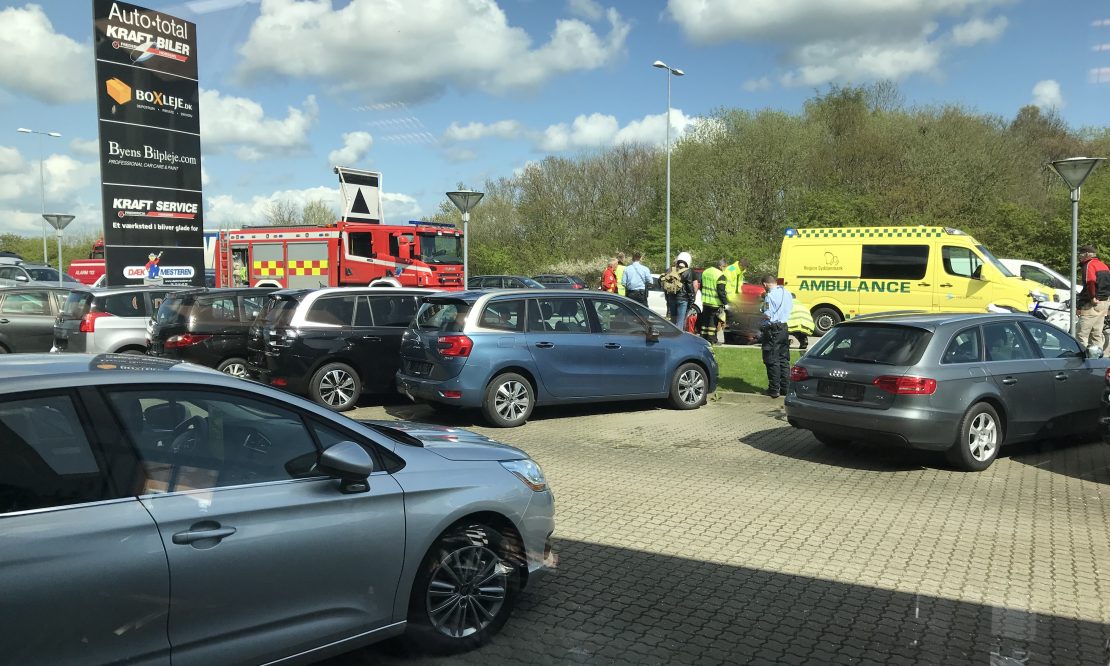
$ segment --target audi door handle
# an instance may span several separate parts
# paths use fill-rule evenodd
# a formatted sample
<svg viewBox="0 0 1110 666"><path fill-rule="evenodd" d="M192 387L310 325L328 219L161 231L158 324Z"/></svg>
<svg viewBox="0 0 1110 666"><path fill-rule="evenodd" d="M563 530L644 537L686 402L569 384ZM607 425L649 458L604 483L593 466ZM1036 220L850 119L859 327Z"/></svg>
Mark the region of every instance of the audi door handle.
<svg viewBox="0 0 1110 666"><path fill-rule="evenodd" d="M173 535L172 540L174 544L181 545L191 544L198 541L215 539L220 540L236 533L238 529L231 527L221 528L194 530L190 530L177 533Z"/></svg>
<svg viewBox="0 0 1110 666"><path fill-rule="evenodd" d="M381 341L381 337L377 336L363 336L362 339L368 341L375 342L379 342Z"/></svg>
<svg viewBox="0 0 1110 666"><path fill-rule="evenodd" d="M4 324L9 323L9 319L3 318L4 319L0 319L0 324Z"/></svg>
<svg viewBox="0 0 1110 666"><path fill-rule="evenodd" d="M1002 380L1003 385L1013 385L1017 383L1017 380L1011 377L1007 377Z"/></svg>
<svg viewBox="0 0 1110 666"><path fill-rule="evenodd" d="M949 288L953 286L951 283L945 283L938 285L943 288Z"/></svg>
<svg viewBox="0 0 1110 666"><path fill-rule="evenodd" d="M1057 373L1054 378L1058 381L1066 381L1068 378L1067 374L1063 373Z"/></svg>
<svg viewBox="0 0 1110 666"><path fill-rule="evenodd" d="M622 346L618 343L607 343L603 346L607 349L611 349L614 350L622 348L620 347Z"/></svg>
<svg viewBox="0 0 1110 666"><path fill-rule="evenodd" d="M554 343L550 342L537 342L535 345L537 348L546 349L554 348Z"/></svg>

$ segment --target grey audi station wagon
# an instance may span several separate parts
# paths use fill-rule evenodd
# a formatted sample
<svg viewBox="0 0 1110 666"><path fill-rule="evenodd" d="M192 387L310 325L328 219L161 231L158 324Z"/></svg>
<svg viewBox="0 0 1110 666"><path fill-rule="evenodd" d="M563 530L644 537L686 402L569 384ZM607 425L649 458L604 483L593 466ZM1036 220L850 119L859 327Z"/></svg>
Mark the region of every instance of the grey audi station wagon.
<svg viewBox="0 0 1110 666"><path fill-rule="evenodd" d="M1087 352L1071 335L1027 314L949 314L880 315L861 317L836 325L792 368L790 389L784 403L790 425L811 431L820 442L833 445L856 439L945 452L954 465L968 471L984 470L995 460L1001 445L1037 439L1098 432L1100 403L1109 362L1098 349Z"/></svg>

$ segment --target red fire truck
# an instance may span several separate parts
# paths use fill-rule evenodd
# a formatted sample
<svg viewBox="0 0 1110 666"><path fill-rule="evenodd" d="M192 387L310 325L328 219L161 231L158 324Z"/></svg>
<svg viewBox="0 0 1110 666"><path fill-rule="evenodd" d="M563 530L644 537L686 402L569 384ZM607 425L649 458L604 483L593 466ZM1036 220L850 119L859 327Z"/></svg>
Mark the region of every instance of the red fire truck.
<svg viewBox="0 0 1110 666"><path fill-rule="evenodd" d="M76 259L71 262L67 272L83 284L94 285L105 272L104 243L103 239L98 239L94 244L87 259Z"/></svg>
<svg viewBox="0 0 1110 666"><path fill-rule="evenodd" d="M325 226L250 227L220 232L215 260L217 286L271 286L289 288L383 285L458 290L463 288L462 233L452 225L427 222L410 222L406 225L383 225L380 173L336 166L344 208L341 220Z"/></svg>
<svg viewBox="0 0 1110 666"><path fill-rule="evenodd" d="M272 286L288 288L313 288L325 286L352 286L383 285L458 290L463 288L462 235L453 225L411 221L408 225L388 225L341 220L326 227L254 227L220 232L217 251L216 286Z"/></svg>

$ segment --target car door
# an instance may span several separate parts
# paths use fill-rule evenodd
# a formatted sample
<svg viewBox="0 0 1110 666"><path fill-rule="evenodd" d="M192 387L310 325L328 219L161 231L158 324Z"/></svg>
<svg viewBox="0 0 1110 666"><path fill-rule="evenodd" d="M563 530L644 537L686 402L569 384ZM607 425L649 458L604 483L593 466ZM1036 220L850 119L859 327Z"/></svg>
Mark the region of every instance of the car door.
<svg viewBox="0 0 1110 666"><path fill-rule="evenodd" d="M528 329L526 335L526 344L537 369L541 382L548 393L559 398L585 397L608 394L602 385L604 375L608 372L607 363L614 359L614 354L599 343L599 338L592 330L584 298L541 298L528 301Z"/></svg>
<svg viewBox="0 0 1110 666"><path fill-rule="evenodd" d="M953 312L986 312L991 296L990 282L980 278L983 261L971 248L941 244L940 249L941 264L936 273L937 288L933 291L933 303L938 310Z"/></svg>
<svg viewBox="0 0 1110 666"><path fill-rule="evenodd" d="M1096 363L1089 359L1078 342L1065 332L1045 323L1029 321L1022 324L1047 365L1054 386L1055 412L1052 424L1053 434L1062 434L1092 432L1096 430L1101 398L1105 384L1105 362Z"/></svg>
<svg viewBox="0 0 1110 666"><path fill-rule="evenodd" d="M605 351L605 360L602 371L598 376L599 395L620 396L659 393L663 391L666 383L667 366L665 348L658 340L649 340L646 319L637 314L632 307L615 299L590 298L589 303L593 324L598 332L594 337L597 345Z"/></svg>
<svg viewBox="0 0 1110 666"><path fill-rule="evenodd" d="M355 335L359 337L362 350L359 357L361 365L360 371L365 390L371 392L393 391L395 375L400 366L400 352L401 338L416 312L416 297L412 295L394 294L361 296L355 312Z"/></svg>
<svg viewBox="0 0 1110 666"><path fill-rule="evenodd" d="M997 387L1005 403L1005 411L1007 415L1007 442L1036 437L1043 433L1056 412L1055 381L1044 359L1039 357L1017 322L1008 321L984 324L982 328L984 337L986 361L984 367Z"/></svg>
<svg viewBox="0 0 1110 666"><path fill-rule="evenodd" d="M393 606L405 545L403 497L398 484L387 474L372 475L367 492L343 495L334 479L319 477L314 470L321 447L352 437L334 422L236 390L170 389L149 386L141 390L111 390L107 394L146 469L140 499L157 524L168 555L172 593L168 629L174 664L265 663L394 623Z"/></svg>
<svg viewBox="0 0 1110 666"><path fill-rule="evenodd" d="M53 335L54 315L48 290L21 290L16 292L3 294L0 303L0 339L10 352L48 352L53 344Z"/></svg>
<svg viewBox="0 0 1110 666"><path fill-rule="evenodd" d="M53 391L0 399L0 582L5 610L0 626L0 661L15 664L62 663L119 663L170 664L170 652L166 632L169 603L169 575L166 555L155 522L127 487L112 482L111 473L118 461L103 454L110 440L119 437L109 420L91 419L76 391Z"/></svg>

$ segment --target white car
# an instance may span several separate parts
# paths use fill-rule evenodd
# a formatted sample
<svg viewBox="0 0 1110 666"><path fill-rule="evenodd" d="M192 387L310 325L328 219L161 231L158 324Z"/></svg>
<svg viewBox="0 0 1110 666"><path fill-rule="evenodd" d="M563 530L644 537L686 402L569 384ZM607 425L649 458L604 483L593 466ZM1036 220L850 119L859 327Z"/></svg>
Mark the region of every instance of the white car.
<svg viewBox="0 0 1110 666"><path fill-rule="evenodd" d="M1057 301L1063 302L1071 299L1071 281L1052 269L1040 263L1034 261L1021 259L999 259L1001 263L1016 276L1037 282L1044 285L1055 292Z"/></svg>

